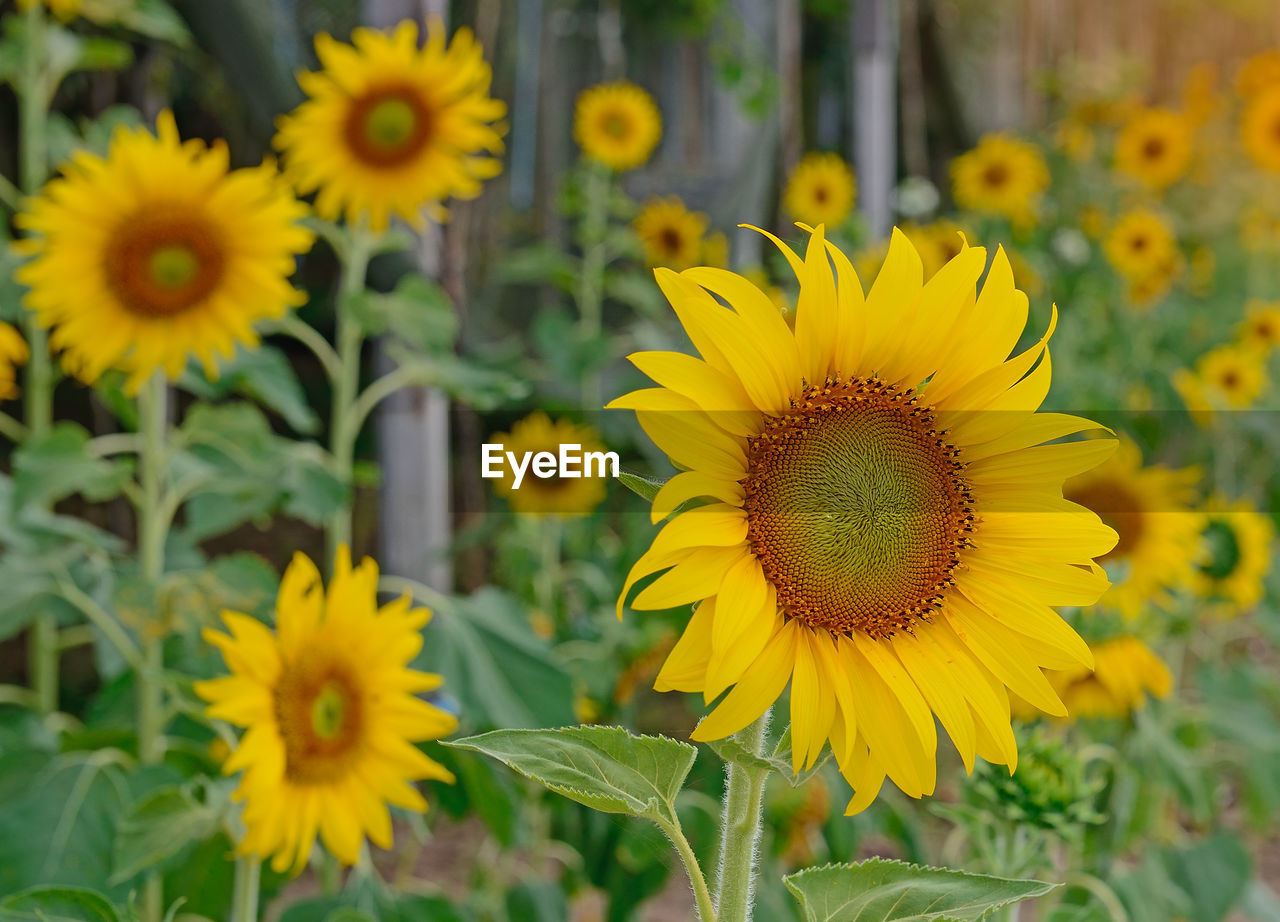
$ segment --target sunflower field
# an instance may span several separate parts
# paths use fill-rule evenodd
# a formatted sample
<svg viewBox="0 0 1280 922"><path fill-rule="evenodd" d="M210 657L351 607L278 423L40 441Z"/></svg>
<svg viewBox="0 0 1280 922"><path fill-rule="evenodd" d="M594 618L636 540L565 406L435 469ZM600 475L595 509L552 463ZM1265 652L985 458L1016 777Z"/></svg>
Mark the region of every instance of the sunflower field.
<svg viewBox="0 0 1280 922"><path fill-rule="evenodd" d="M1280 14L1267 0L180 0L0 0L0 922L1280 922L1280 475Z"/></svg>

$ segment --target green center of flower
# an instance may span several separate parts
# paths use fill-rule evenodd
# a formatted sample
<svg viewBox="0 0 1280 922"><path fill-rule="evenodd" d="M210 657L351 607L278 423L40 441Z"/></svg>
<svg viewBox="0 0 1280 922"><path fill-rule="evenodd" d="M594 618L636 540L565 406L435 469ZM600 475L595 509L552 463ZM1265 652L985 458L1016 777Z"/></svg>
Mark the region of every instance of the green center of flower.
<svg viewBox="0 0 1280 922"><path fill-rule="evenodd" d="M104 254L102 269L108 286L124 309L137 316L152 319L178 315L208 299L221 286L227 261L227 250L220 231L193 207L176 205L172 207L154 207L128 217L113 232Z"/></svg>
<svg viewBox="0 0 1280 922"><path fill-rule="evenodd" d="M1206 576L1215 581L1223 580L1231 576L1238 567L1241 555L1239 541L1235 531L1228 522L1220 519L1212 519L1205 529L1204 538L1209 550L1208 561L1201 566L1201 570Z"/></svg>
<svg viewBox="0 0 1280 922"><path fill-rule="evenodd" d="M973 526L971 499L956 452L935 429L932 413L906 392L872 379L810 385L787 413L770 419L761 434L750 441L745 486L749 544L777 593L783 614L837 635L857 629L882 638L910 628L937 608Z"/></svg>
<svg viewBox="0 0 1280 922"><path fill-rule="evenodd" d="M427 102L418 88L406 85L377 89L352 102L344 127L344 136L350 153L358 160L371 167L390 168L402 165L417 157L430 140L432 129L432 116Z"/></svg>
<svg viewBox="0 0 1280 922"><path fill-rule="evenodd" d="M603 120L603 128L605 133L616 139L622 139L628 132L628 127L629 121L617 113L609 113Z"/></svg>
<svg viewBox="0 0 1280 922"><path fill-rule="evenodd" d="M184 244L173 244L158 247L151 255L148 261L148 268L152 281L161 288L173 289L188 285L196 277L200 267L199 258L195 252Z"/></svg>
<svg viewBox="0 0 1280 922"><path fill-rule="evenodd" d="M318 738L328 741L336 737L343 727L343 720L346 709L346 702L343 690L331 682L325 685L316 696L312 705L311 720L312 730Z"/></svg>
<svg viewBox="0 0 1280 922"><path fill-rule="evenodd" d="M365 735L365 722L359 679L345 664L323 660L318 653L311 657L286 665L277 681L273 696L276 721L285 751L285 775L297 783L325 783L340 777L348 771L353 754L358 752Z"/></svg>
<svg viewBox="0 0 1280 922"><path fill-rule="evenodd" d="M364 128L366 137L371 144L388 149L399 148L412 138L416 129L417 117L415 109L402 98L389 98L381 101L372 106L365 120Z"/></svg>

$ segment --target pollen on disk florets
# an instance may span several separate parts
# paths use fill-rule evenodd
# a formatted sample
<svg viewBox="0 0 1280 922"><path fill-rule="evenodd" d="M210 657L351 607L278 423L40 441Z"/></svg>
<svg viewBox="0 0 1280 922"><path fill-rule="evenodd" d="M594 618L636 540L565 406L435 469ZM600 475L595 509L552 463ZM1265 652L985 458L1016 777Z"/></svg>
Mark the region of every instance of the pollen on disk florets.
<svg viewBox="0 0 1280 922"><path fill-rule="evenodd" d="M760 434L748 442L748 475L743 479L749 543L776 592L783 615L836 635L859 629L881 639L910 628L934 611L948 588L976 519L958 452L938 429L932 410L920 404L915 394L875 379L833 377L804 389L786 413L769 418Z"/></svg>

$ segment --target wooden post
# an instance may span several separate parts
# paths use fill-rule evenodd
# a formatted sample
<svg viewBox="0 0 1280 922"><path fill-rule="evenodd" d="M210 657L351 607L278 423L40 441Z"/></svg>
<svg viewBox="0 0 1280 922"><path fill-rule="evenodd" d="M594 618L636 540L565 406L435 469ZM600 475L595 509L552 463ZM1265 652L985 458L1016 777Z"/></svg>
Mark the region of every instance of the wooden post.
<svg viewBox="0 0 1280 922"><path fill-rule="evenodd" d="M894 0L855 0L851 21L855 96L853 142L862 208L872 234L881 237L887 235L892 221L892 195L896 180L896 5Z"/></svg>
<svg viewBox="0 0 1280 922"><path fill-rule="evenodd" d="M430 388L409 388L384 401L376 413L377 442L382 474L379 507L380 562L386 572L418 579L443 592L452 589L452 567L445 553L451 536L449 399L442 391ZM408 17L422 23L433 17L446 18L447 4L441 0L364 0L365 21L376 27L389 27ZM420 237L417 252L419 267L430 277L441 275L442 233L434 227ZM379 346L375 365L384 373L390 362Z"/></svg>

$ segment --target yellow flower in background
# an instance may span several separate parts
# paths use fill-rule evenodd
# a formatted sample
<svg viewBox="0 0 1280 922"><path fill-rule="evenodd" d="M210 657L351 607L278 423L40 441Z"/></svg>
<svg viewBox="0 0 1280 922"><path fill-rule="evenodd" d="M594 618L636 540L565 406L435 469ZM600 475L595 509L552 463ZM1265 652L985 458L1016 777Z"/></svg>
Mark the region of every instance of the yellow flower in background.
<svg viewBox="0 0 1280 922"><path fill-rule="evenodd" d="M1280 84L1261 91L1250 101L1242 117L1240 129L1242 142L1246 151L1257 165L1270 172L1280 172Z"/></svg>
<svg viewBox="0 0 1280 922"><path fill-rule="evenodd" d="M707 235L704 239L700 261L702 265L718 268L728 268L730 260L730 248L728 238L723 232L716 231Z"/></svg>
<svg viewBox="0 0 1280 922"><path fill-rule="evenodd" d="M1180 265L1181 257L1172 228L1163 216L1149 209L1139 208L1125 213L1116 220L1103 242L1103 249L1109 262L1119 274L1131 280L1171 274L1171 268Z"/></svg>
<svg viewBox="0 0 1280 922"><path fill-rule="evenodd" d="M1092 512L1061 499L1061 482L1101 462L1115 447L1110 440L1041 444L1097 425L1077 417L1035 414L1050 384L1046 345L1054 325L1027 350L1007 359L1022 335L1029 307L1003 251L998 251L979 294L975 288L986 267L986 250L967 247L926 285L919 255L902 232L894 231L885 265L866 294L845 255L815 230L803 259L774 237L801 283L793 333L764 293L737 274L705 268L656 272L661 286L702 358L667 352L637 353L630 360L660 385L618 398L610 406L635 409L640 425L682 471L666 483L652 503L655 523L698 496L711 501L674 516L629 572L618 610L638 580L662 572L631 601L633 609L666 609L697 602L692 619L658 675L656 688L701 693L708 703L724 696L693 733L695 740L723 739L759 718L791 682L791 731L795 768L813 764L828 741L855 795L848 809L854 813L871 803L887 777L914 798L933 792L936 778L935 712L970 770L976 756L1014 768L1017 755L1004 688L1011 688L1049 713L1066 714L1040 669L1092 664L1088 648L1051 606L1092 604L1108 584L1093 558L1108 553L1117 536Z"/></svg>
<svg viewBox="0 0 1280 922"><path fill-rule="evenodd" d="M1217 258L1213 249L1206 245L1202 244L1193 248L1188 259L1188 289L1194 294L1200 297L1206 296L1212 293L1217 267Z"/></svg>
<svg viewBox="0 0 1280 922"><path fill-rule="evenodd" d="M1280 85L1280 50L1270 49L1251 56L1237 70L1234 83L1235 90L1243 98L1248 99L1257 95L1262 91Z"/></svg>
<svg viewBox="0 0 1280 922"><path fill-rule="evenodd" d="M1143 466L1139 448L1125 437L1114 455L1102 466L1067 481L1063 489L1064 499L1095 511L1119 535L1116 545L1098 561L1106 568L1113 582L1098 604L1112 607L1126 617L1135 617L1151 605L1166 607L1174 600L1170 591L1190 585L1200 553L1201 517L1193 511L1200 471L1194 468L1171 469L1160 465Z"/></svg>
<svg viewBox="0 0 1280 922"><path fill-rule="evenodd" d="M961 252L971 232L950 220L941 218L927 225L904 224L901 228L920 255L926 280L933 277L944 265ZM878 263L867 276L859 272L860 277L874 278L879 269ZM1016 281L1016 257L1011 255L1011 261L1015 261L1015 285ZM881 262L887 249L881 254Z"/></svg>
<svg viewBox="0 0 1280 922"><path fill-rule="evenodd" d="M17 396L19 392L16 376L16 368L24 363L30 358L30 351L25 340L16 328L6 323L0 322L0 399L11 399Z"/></svg>
<svg viewBox="0 0 1280 922"><path fill-rule="evenodd" d="M1243 210L1240 217L1240 242L1245 249L1252 252L1280 250L1280 217L1273 216L1264 206L1256 205Z"/></svg>
<svg viewBox="0 0 1280 922"><path fill-rule="evenodd" d="M1157 107L1144 110L1128 122L1120 132L1116 140L1115 163L1117 169L1151 189L1162 190L1186 175L1190 163L1192 151L1192 126L1183 115L1170 109Z"/></svg>
<svg viewBox="0 0 1280 922"><path fill-rule="evenodd" d="M1095 151L1096 145L1094 133L1088 126L1074 119L1067 119L1059 123L1054 135L1054 143L1069 159L1076 163L1082 163L1091 159Z"/></svg>
<svg viewBox="0 0 1280 922"><path fill-rule="evenodd" d="M1198 126L1203 124L1222 108L1223 100L1217 90L1219 75L1217 64L1211 61L1202 61L1192 66L1183 82L1181 90L1182 111L1186 119L1193 126Z"/></svg>
<svg viewBox="0 0 1280 922"><path fill-rule="evenodd" d="M1077 216L1077 223L1080 230L1088 237L1095 240L1101 238L1106 229L1107 221L1107 215L1101 208L1095 205L1087 205L1082 208Z"/></svg>
<svg viewBox="0 0 1280 922"><path fill-rule="evenodd" d="M1276 534L1273 520L1242 500L1231 503L1216 499L1210 503L1205 519L1204 539L1208 552L1206 558L1196 572L1196 589L1202 598L1212 603L1210 612L1219 617L1234 617L1253 608L1262 600L1265 590L1264 581L1271 567L1271 548Z"/></svg>
<svg viewBox="0 0 1280 922"><path fill-rule="evenodd" d="M378 607L378 566L369 558L353 569L346 545L340 548L327 593L315 564L296 553L282 580L277 601L275 632L251 616L225 611L222 618L230 634L206 628L203 637L222 653L232 675L196 683L195 691L209 703L207 714L247 730L222 768L226 774L243 773L233 797L244 802L245 835L238 847L240 854L271 858L276 872L304 868L317 836L334 856L347 865L356 865L365 836L381 849L392 847L392 825L387 804L421 812L428 806L412 782L421 779L453 780L452 775L413 744L452 733L456 718L415 696L439 687L440 677L407 668L422 646L420 630L430 618L430 611L412 607L408 596Z"/></svg>
<svg viewBox="0 0 1280 922"><path fill-rule="evenodd" d="M116 130L105 158L80 150L15 220L31 236L22 244L34 258L14 274L29 290L24 301L42 326L51 328L51 346L62 351L67 370L90 384L111 367L129 373L128 386L135 391L158 368L173 379L182 373L191 357L199 359L210 376L217 375L217 358L231 356L237 345L256 346L255 322L278 317L305 300L289 283L297 256L310 248L313 236L298 223L307 213L270 165L230 171L226 145L180 140L172 113L159 116L156 136L143 128Z"/></svg>
<svg viewBox="0 0 1280 922"><path fill-rule="evenodd" d="M374 231L384 230L394 214L419 230L425 226L424 211L439 221L448 216L442 203L449 198L472 199L480 194L483 182L501 172L502 126L494 124L506 111L504 102L489 97L492 72L470 30L460 28L449 43L438 20L429 27L425 47L418 48L418 25L406 20L389 33L366 28L355 29L350 46L321 33L314 42L323 70L298 76L308 100L279 121L274 144L283 154L287 173L303 195L316 191L315 210L325 220L367 221Z"/></svg>
<svg viewBox="0 0 1280 922"><path fill-rule="evenodd" d="M517 490L510 465L503 464L503 476L496 481L496 487L516 513L536 515L581 515L591 513L606 497L606 482L595 465L582 477L537 477L531 464ZM605 451L597 432L589 426L576 424L564 419L553 420L540 410L513 424L510 433L496 434L491 441L504 445L504 450L522 458L525 452L548 452L558 457L561 445L579 445L582 453Z"/></svg>
<svg viewBox="0 0 1280 922"><path fill-rule="evenodd" d="M1237 325L1237 341L1243 346L1269 352L1280 345L1280 302L1266 302L1252 298L1246 305L1246 317Z"/></svg>
<svg viewBox="0 0 1280 922"><path fill-rule="evenodd" d="M677 196L649 200L633 222L633 227L643 246L646 263L652 267L663 267L681 270L695 266L703 256L708 220L705 214L690 211Z"/></svg>
<svg viewBox="0 0 1280 922"><path fill-rule="evenodd" d="M17 7L19 11L25 12L35 6L42 5L64 22L69 21L80 15L83 5L83 0L17 0Z"/></svg>
<svg viewBox="0 0 1280 922"><path fill-rule="evenodd" d="M1167 665L1144 643L1135 636L1123 635L1092 645L1096 668L1091 671L1077 667L1048 673L1048 678L1066 706L1070 720L1097 718L1123 718L1145 707L1148 697L1167 698L1172 691L1173 677ZM1022 702L1014 710L1021 716L1034 716L1034 712Z"/></svg>
<svg viewBox="0 0 1280 922"><path fill-rule="evenodd" d="M1045 160L1036 145L1006 133L985 134L975 148L952 161L950 169L955 200L961 208L977 212L1003 215L1016 224L1033 224L1040 197L1049 185L1050 177Z"/></svg>
<svg viewBox="0 0 1280 922"><path fill-rule="evenodd" d="M811 225L823 224L832 229L841 226L848 220L855 204L857 187L854 173L848 163L837 154L812 152L805 155L789 176L783 193L783 205L786 212L799 222Z"/></svg>
<svg viewBox="0 0 1280 922"><path fill-rule="evenodd" d="M1217 406L1238 409L1244 408L1252 405L1268 385L1264 356L1253 349L1230 346L1222 346L1207 352L1197 363L1196 372L1206 389L1210 402Z"/></svg>
<svg viewBox="0 0 1280 922"><path fill-rule="evenodd" d="M658 107L649 93L628 81L597 85L584 91L578 96L574 121L574 137L586 156L620 173L642 166L650 157L662 136L662 124Z"/></svg>

